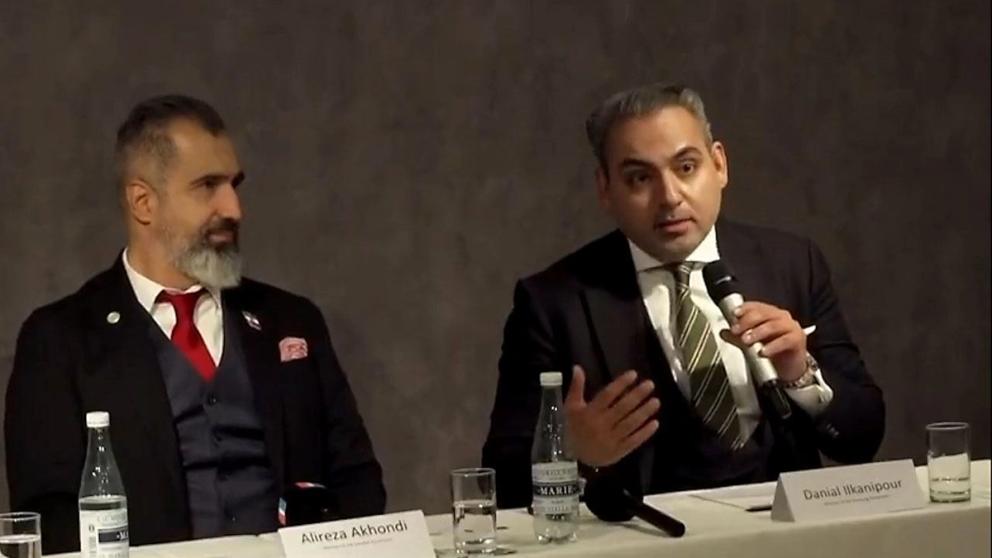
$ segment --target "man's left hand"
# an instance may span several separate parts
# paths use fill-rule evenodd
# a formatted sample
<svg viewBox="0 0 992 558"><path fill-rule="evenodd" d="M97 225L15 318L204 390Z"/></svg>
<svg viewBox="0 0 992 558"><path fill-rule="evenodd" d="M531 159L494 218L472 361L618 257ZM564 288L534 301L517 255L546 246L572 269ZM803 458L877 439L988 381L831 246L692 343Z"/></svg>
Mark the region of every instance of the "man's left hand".
<svg viewBox="0 0 992 558"><path fill-rule="evenodd" d="M806 371L807 337L799 323L787 311L765 303L750 301L742 304L737 310L738 323L729 329L720 331L721 338L743 349L757 342L764 344L760 355L770 359L778 372L780 379L785 382L795 381Z"/></svg>

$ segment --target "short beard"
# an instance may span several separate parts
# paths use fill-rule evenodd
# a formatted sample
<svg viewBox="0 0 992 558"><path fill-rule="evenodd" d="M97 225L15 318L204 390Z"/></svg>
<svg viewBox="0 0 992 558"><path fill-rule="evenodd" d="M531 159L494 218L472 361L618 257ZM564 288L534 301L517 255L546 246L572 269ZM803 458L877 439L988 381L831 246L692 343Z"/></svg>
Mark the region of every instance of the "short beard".
<svg viewBox="0 0 992 558"><path fill-rule="evenodd" d="M170 249L170 258L174 267L206 288L219 289L234 287L240 283L242 271L242 260L238 245L238 222L228 219L210 221L200 230L191 242L185 243L169 227L165 231ZM229 243L219 246L211 244L209 237L212 232L227 231L233 233L233 240Z"/></svg>

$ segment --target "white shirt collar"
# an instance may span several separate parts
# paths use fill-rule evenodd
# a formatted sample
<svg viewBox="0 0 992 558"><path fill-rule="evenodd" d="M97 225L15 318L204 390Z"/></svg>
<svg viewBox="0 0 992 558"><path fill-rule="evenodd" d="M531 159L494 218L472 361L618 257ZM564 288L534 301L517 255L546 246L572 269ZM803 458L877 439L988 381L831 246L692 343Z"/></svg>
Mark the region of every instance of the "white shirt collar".
<svg viewBox="0 0 992 558"><path fill-rule="evenodd" d="M714 225L705 236L698 246L685 258L685 261L709 263L720 259L717 242L716 229ZM633 242L628 239L628 243L636 271L640 272L661 267L666 263L675 263L673 262L661 262L644 251Z"/></svg>
<svg viewBox="0 0 992 558"><path fill-rule="evenodd" d="M126 247L121 257L127 275L139 303L144 309L150 313L156 303L156 299L163 290L172 293L190 293L205 289L202 285L194 285L182 291L165 287L143 275L132 267L128 259L128 251ZM219 291L215 289L205 288L219 307L221 300Z"/></svg>

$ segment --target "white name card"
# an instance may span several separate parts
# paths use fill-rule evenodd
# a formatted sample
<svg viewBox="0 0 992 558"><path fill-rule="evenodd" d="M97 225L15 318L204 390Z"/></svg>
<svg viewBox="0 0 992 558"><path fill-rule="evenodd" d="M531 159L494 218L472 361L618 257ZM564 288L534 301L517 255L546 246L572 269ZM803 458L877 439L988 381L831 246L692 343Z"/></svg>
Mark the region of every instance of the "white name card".
<svg viewBox="0 0 992 558"><path fill-rule="evenodd" d="M771 516L774 521L803 521L874 514L919 508L927 505L920 487L912 460L894 461L782 473L777 483Z"/></svg>
<svg viewBox="0 0 992 558"><path fill-rule="evenodd" d="M419 510L406 512L291 527L280 529L279 533L286 558L373 558L386 557L435 558L435 553L429 535L423 512Z"/></svg>

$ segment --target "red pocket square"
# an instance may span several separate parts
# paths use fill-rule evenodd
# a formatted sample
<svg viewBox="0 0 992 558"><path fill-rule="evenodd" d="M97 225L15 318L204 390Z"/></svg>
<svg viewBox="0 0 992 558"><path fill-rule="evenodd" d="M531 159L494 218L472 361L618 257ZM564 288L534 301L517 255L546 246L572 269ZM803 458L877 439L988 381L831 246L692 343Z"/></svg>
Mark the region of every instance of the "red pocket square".
<svg viewBox="0 0 992 558"><path fill-rule="evenodd" d="M306 358L308 355L308 346L305 339L292 337L286 337L279 342L280 356L281 362L288 362L294 360Z"/></svg>

